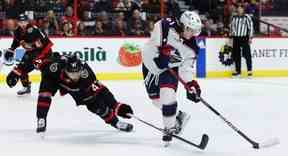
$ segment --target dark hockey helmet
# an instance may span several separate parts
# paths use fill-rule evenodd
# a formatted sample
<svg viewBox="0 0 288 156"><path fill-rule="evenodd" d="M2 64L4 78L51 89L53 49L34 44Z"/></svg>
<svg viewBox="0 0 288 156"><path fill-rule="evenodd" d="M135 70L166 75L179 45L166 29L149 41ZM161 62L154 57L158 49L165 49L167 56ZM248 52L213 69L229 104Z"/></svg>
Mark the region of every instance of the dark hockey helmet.
<svg viewBox="0 0 288 156"><path fill-rule="evenodd" d="M27 15L23 14L20 14L17 19L18 21L18 26L19 26L24 30L25 30L29 22L28 23L28 19Z"/></svg>
<svg viewBox="0 0 288 156"><path fill-rule="evenodd" d="M77 55L70 55L72 56L67 56L67 59L65 67L66 72L72 73L79 72L81 71L82 67L82 63L80 59L79 59Z"/></svg>
<svg viewBox="0 0 288 156"><path fill-rule="evenodd" d="M67 61L66 59L64 71L66 73L66 77L67 75L72 81L77 82L80 78L81 74L82 66L81 60L76 56L78 55L70 55L72 56L67 56Z"/></svg>

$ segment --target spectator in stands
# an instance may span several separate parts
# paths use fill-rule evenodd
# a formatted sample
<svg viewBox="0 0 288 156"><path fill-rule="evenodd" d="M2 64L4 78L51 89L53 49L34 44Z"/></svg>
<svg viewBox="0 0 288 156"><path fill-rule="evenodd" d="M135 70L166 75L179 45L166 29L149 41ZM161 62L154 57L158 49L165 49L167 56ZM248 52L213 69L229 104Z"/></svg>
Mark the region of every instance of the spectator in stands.
<svg viewBox="0 0 288 156"><path fill-rule="evenodd" d="M78 32L77 30L78 34L78 35L83 36L87 36L92 35L92 32L90 31L89 30L85 25L83 22L79 22L78 27Z"/></svg>
<svg viewBox="0 0 288 156"><path fill-rule="evenodd" d="M140 6L136 5L138 4L136 3L132 0L120 0L115 9L117 11L124 11L125 13L126 20L127 19L129 19L132 15L134 10L136 9L140 10Z"/></svg>
<svg viewBox="0 0 288 156"><path fill-rule="evenodd" d="M131 11L135 9L139 9L139 6L132 0L119 0L118 4L116 6L115 10L122 11Z"/></svg>
<svg viewBox="0 0 288 156"><path fill-rule="evenodd" d="M144 32L145 37L146 36L150 36L152 31L153 31L154 27L154 24L155 22L151 20L147 20Z"/></svg>
<svg viewBox="0 0 288 156"><path fill-rule="evenodd" d="M47 17L43 20L46 22L46 26L47 26L49 27L45 30L49 33L46 34L50 35L54 35L59 33L60 27L58 23L58 21L56 15L55 15L53 10L49 10L47 13Z"/></svg>
<svg viewBox="0 0 288 156"><path fill-rule="evenodd" d="M158 1L156 0L154 3L153 0L142 0L141 3L141 12L146 15L146 14L153 13L159 13L160 7L160 1L156 2Z"/></svg>
<svg viewBox="0 0 288 156"><path fill-rule="evenodd" d="M74 15L73 8L71 6L67 6L65 11L65 15L64 15L61 20L62 24L61 22L62 28L65 23L69 23L69 25L72 25L72 29L73 31L76 27L76 22L74 17L72 16Z"/></svg>
<svg viewBox="0 0 288 156"><path fill-rule="evenodd" d="M33 19L34 17L35 1L33 0L15 0L15 9L16 7L19 11L19 13L26 13L29 18L29 19Z"/></svg>
<svg viewBox="0 0 288 156"><path fill-rule="evenodd" d="M101 13L100 11L99 17L102 23L104 31L105 30L106 31L110 31L112 28L112 23L108 14L106 11L102 11Z"/></svg>
<svg viewBox="0 0 288 156"><path fill-rule="evenodd" d="M6 21L4 25L5 28L1 31L0 31L1 33L0 34L3 36L12 36L14 35L14 31L16 27L16 24L14 20L13 19L10 19L6 20Z"/></svg>
<svg viewBox="0 0 288 156"><path fill-rule="evenodd" d="M116 16L114 20L111 22L113 22L112 33L114 35L126 36L127 34L127 24L125 20L125 16L123 12L119 12Z"/></svg>
<svg viewBox="0 0 288 156"><path fill-rule="evenodd" d="M224 35L225 31L224 33L224 27L223 18L219 18L221 19L217 20L217 23L215 23L216 25L216 30L215 35Z"/></svg>
<svg viewBox="0 0 288 156"><path fill-rule="evenodd" d="M94 28L95 26L95 20L93 19L90 11L85 11L87 10L83 11L83 14L81 19L81 23L83 23L86 30L88 31L90 28L90 30Z"/></svg>
<svg viewBox="0 0 288 156"><path fill-rule="evenodd" d="M117 20L121 20L125 22L125 16L124 12L118 12L115 18Z"/></svg>
<svg viewBox="0 0 288 156"><path fill-rule="evenodd" d="M124 22L124 20L118 19L117 18L113 26L112 33L113 35L122 36L127 36L127 26Z"/></svg>
<svg viewBox="0 0 288 156"><path fill-rule="evenodd" d="M55 29L50 29L53 27L50 27L50 24L47 18L44 19L40 22L42 23L38 23L40 27L40 29L44 32L49 36L49 35L53 35L57 33L53 30Z"/></svg>
<svg viewBox="0 0 288 156"><path fill-rule="evenodd" d="M134 20L131 27L130 27L129 31L129 35L143 36L145 35L142 21L139 19L135 20Z"/></svg>
<svg viewBox="0 0 288 156"><path fill-rule="evenodd" d="M47 3L48 5L47 1L43 0L36 0L35 2L37 7L35 7L35 11L41 12L45 12L49 10L50 8L47 7Z"/></svg>
<svg viewBox="0 0 288 156"><path fill-rule="evenodd" d="M71 23L67 22L65 22L64 24L63 22L62 30L62 34L61 32L62 36L69 37L74 36L74 34L72 30L72 26L73 27Z"/></svg>
<svg viewBox="0 0 288 156"><path fill-rule="evenodd" d="M214 23L213 19L209 18L211 19L207 19L206 21L202 21L205 23L203 23L204 27L203 30L205 31L201 34L204 35L210 36L212 35L216 35L217 33L217 24Z"/></svg>
<svg viewBox="0 0 288 156"><path fill-rule="evenodd" d="M103 27L103 25L104 25L102 20L100 19L97 20L96 18L96 24L94 32L94 35L99 36L103 36L108 35L110 34L106 31L105 30Z"/></svg>
<svg viewBox="0 0 288 156"><path fill-rule="evenodd" d="M177 1L178 0L169 0L171 1L167 1L166 4L165 8L166 8L167 15L173 17L180 18L181 12L181 10Z"/></svg>
<svg viewBox="0 0 288 156"><path fill-rule="evenodd" d="M73 21L73 8L70 6L68 6L65 11L65 16L64 14L63 19L64 21L62 22L71 21Z"/></svg>
<svg viewBox="0 0 288 156"><path fill-rule="evenodd" d="M64 13L65 11L65 2L62 0L55 0L57 1L52 1L55 3L51 3L49 7L49 9L53 10L55 14L60 14L60 15Z"/></svg>
<svg viewBox="0 0 288 156"><path fill-rule="evenodd" d="M144 22L141 18L140 11L137 9L136 8L133 12L132 17L128 19L127 23L128 27L128 28L130 31L130 33L128 34L136 35L138 34L139 36L139 32L142 32L142 30L144 35Z"/></svg>
<svg viewBox="0 0 288 156"><path fill-rule="evenodd" d="M100 12L104 11L109 12L112 10L112 4L111 0L98 0L94 6L93 10L95 11L93 12Z"/></svg>
<svg viewBox="0 0 288 156"><path fill-rule="evenodd" d="M4 9L4 1L2 0L0 0L0 11L3 11Z"/></svg>
<svg viewBox="0 0 288 156"><path fill-rule="evenodd" d="M20 11L19 6L18 8L15 4L15 0L8 0L4 1L4 8L6 12L6 18L16 19L20 13Z"/></svg>

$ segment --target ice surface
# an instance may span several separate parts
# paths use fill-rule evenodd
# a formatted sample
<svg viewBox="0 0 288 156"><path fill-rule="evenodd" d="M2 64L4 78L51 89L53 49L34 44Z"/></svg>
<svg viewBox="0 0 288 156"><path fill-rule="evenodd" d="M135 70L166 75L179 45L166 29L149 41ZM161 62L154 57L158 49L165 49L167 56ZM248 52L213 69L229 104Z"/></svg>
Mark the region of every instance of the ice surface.
<svg viewBox="0 0 288 156"><path fill-rule="evenodd" d="M16 92L20 87L20 85L12 89L3 84L0 85L0 156L22 155L33 156L70 155L92 156L115 156L119 155L124 156L186 156L286 156L288 144L288 131L287 118L288 107L287 100L288 78L260 79L199 79L202 90L204 99L221 113L225 117L246 134L253 139L260 142L273 137L279 137L281 143L274 147L256 150L251 148L252 146L230 128L225 123L202 104L193 104L185 99L184 87L180 86L178 98L179 108L191 114L191 118L182 136L187 139L194 142L198 142L203 133L207 133L210 137L210 141L205 151L198 150L193 147L179 141L175 140L169 148L164 148L161 142L161 135L158 131L135 120L127 120L135 125L135 131L131 133L126 133L120 132L107 125L97 116L89 112L82 106L76 107L74 102L69 96L61 97L57 94L54 98L48 116L48 125L45 139L41 140L35 133L36 123L36 109L38 84L33 83L33 92L31 96L21 97L16 97ZM145 92L144 86L142 81L103 81L115 95L118 100L132 105L137 116L158 126L161 126L161 113L150 102Z"/></svg>

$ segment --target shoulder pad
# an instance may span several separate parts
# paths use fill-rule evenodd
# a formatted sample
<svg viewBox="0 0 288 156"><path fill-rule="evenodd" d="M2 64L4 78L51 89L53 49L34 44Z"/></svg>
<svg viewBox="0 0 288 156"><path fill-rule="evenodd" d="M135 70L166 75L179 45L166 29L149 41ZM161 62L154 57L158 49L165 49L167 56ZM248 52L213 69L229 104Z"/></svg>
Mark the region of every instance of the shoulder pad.
<svg viewBox="0 0 288 156"><path fill-rule="evenodd" d="M162 46L166 44L167 43L167 39L170 28L171 28L175 29L177 25L176 19L175 21L173 18L163 18L161 21L162 38Z"/></svg>

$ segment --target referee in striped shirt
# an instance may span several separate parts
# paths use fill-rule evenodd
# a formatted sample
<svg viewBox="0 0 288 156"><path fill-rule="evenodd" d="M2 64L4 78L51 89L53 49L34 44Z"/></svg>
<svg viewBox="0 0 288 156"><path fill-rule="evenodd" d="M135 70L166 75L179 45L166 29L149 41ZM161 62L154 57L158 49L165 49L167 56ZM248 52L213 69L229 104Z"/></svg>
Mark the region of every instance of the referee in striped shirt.
<svg viewBox="0 0 288 156"><path fill-rule="evenodd" d="M235 72L232 73L232 76L236 77L240 77L241 71L241 48L242 50L242 54L246 61L248 73L248 77L252 77L252 64L251 51L250 44L252 40L253 34L253 23L250 16L244 13L244 9L240 4L237 9L237 15L233 16L232 19L230 26L230 34L233 39L233 49L232 56L235 63Z"/></svg>

